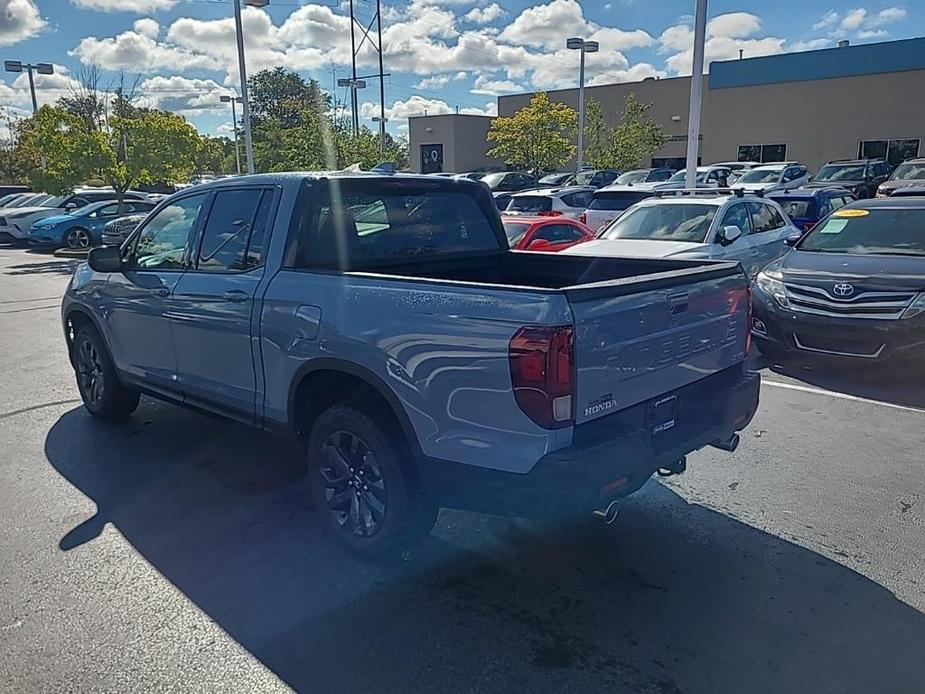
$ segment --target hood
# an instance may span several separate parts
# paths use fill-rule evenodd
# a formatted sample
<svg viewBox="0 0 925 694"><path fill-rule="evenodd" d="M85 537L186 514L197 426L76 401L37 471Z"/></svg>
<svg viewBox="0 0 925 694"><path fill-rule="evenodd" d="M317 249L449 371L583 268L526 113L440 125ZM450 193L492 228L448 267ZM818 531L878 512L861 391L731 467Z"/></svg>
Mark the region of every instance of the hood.
<svg viewBox="0 0 925 694"><path fill-rule="evenodd" d="M589 255L609 257L618 257L623 256L630 257L663 258L691 251L699 251L705 249L707 245L698 243L637 239L597 239L566 249L561 252L578 255Z"/></svg>
<svg viewBox="0 0 925 694"><path fill-rule="evenodd" d="M779 263L785 281L823 288L827 291L836 283L847 282L853 284L856 291L925 291L925 257L870 255L853 255L837 253L805 252L795 249L783 257Z"/></svg>
<svg viewBox="0 0 925 694"><path fill-rule="evenodd" d="M737 182L731 187L740 188L749 191L764 190L766 191L775 190L783 186L779 181L777 182L756 183L742 182Z"/></svg>
<svg viewBox="0 0 925 694"><path fill-rule="evenodd" d="M879 189L886 191L893 191L900 188L913 187L925 187L925 180L888 180L879 185Z"/></svg>
<svg viewBox="0 0 925 694"><path fill-rule="evenodd" d="M22 207L18 208L11 208L4 212L6 217L13 218L20 216L27 216L30 214L41 212L47 213L47 216L63 214L62 208L36 207Z"/></svg>
<svg viewBox="0 0 925 694"><path fill-rule="evenodd" d="M48 225L54 225L73 221L76 218L67 214L55 214L48 216L35 220L35 224Z"/></svg>
<svg viewBox="0 0 925 694"><path fill-rule="evenodd" d="M866 184L866 181L862 180L855 180L825 181L818 181L813 181L805 184L800 187L807 188L842 188L850 190L855 187Z"/></svg>

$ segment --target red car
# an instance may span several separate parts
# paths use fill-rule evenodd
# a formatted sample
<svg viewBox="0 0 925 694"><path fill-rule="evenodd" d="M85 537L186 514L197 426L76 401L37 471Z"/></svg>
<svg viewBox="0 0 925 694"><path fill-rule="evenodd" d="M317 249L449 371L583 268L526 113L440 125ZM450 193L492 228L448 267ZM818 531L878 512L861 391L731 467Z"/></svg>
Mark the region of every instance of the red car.
<svg viewBox="0 0 925 694"><path fill-rule="evenodd" d="M517 250L556 252L593 239L597 236L593 229L578 221L570 218L537 216L537 217L501 217L511 248Z"/></svg>

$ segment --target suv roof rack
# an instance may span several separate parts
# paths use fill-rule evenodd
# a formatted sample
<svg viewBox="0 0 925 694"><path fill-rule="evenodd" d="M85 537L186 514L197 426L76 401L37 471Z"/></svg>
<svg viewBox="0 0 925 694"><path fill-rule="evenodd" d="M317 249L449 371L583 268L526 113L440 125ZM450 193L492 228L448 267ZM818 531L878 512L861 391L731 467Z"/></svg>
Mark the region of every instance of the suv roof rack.
<svg viewBox="0 0 925 694"><path fill-rule="evenodd" d="M729 195L734 194L741 197L744 192L744 189L722 188L717 187L715 188L700 188L692 189L688 188L655 190L654 195L659 198L664 197L681 197L688 196L692 197L696 196L715 197L719 195Z"/></svg>

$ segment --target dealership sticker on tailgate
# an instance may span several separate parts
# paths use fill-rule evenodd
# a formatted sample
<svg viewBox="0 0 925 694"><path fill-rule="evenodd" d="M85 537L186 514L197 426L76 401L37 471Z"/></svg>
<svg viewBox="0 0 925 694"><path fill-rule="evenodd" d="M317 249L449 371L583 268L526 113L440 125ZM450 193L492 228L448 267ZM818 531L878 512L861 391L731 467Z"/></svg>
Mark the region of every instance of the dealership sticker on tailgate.
<svg viewBox="0 0 925 694"><path fill-rule="evenodd" d="M674 427L676 423L678 412L678 399L676 395L672 395L660 399L650 404L647 410L647 424L649 425L652 435L656 435Z"/></svg>

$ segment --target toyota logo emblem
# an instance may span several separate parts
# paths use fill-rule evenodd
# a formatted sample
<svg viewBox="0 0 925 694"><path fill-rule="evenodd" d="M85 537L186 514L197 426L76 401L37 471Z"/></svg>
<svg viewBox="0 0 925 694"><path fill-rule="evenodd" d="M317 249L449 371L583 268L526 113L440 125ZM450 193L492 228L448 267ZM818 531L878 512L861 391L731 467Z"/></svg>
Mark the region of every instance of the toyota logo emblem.
<svg viewBox="0 0 925 694"><path fill-rule="evenodd" d="M847 297L851 296L854 292L854 286L848 283L838 283L834 285L833 290L834 295L838 297Z"/></svg>

